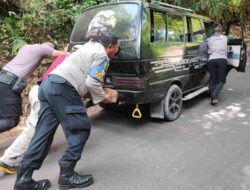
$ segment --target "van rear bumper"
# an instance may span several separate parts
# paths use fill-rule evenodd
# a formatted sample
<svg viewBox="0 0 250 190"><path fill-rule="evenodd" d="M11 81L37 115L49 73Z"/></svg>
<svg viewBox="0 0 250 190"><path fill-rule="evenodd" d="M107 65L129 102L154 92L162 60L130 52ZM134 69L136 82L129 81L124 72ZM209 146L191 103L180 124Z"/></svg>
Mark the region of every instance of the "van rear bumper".
<svg viewBox="0 0 250 190"><path fill-rule="evenodd" d="M123 103L132 104L140 104L147 103L147 93L144 91L140 91L124 90L117 90L118 92L118 101Z"/></svg>

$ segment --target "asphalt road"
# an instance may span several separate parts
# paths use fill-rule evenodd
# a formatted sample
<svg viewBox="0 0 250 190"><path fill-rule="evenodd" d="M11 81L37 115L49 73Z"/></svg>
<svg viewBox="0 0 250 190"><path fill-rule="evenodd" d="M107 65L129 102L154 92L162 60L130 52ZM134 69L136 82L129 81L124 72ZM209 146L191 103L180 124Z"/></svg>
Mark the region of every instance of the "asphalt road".
<svg viewBox="0 0 250 190"><path fill-rule="evenodd" d="M135 120L130 118L130 112L123 107L115 112L108 112L103 110L91 116L92 126L92 130L90 138L86 145L82 158L78 163L76 170L80 173L85 174L92 173L95 178L95 184L85 189L94 190L250 190L250 87L249 83L250 79L250 68L249 66L244 74L233 71L229 74L227 82L222 93L219 105L214 107L210 105L208 97L204 96L200 96L192 100L185 103L182 115L177 121L171 122L164 122L152 120L147 117L147 111L143 113L144 118L140 120ZM58 129L50 152L41 169L35 172L34 179L49 178L52 182L52 189L58 189L57 180L59 169L57 162L63 152L66 145L62 131ZM15 179L15 175L11 176L4 175L0 177L0 189L5 190L12 190ZM3 153L4 148L8 146L10 142L5 143L7 144L1 145L0 154Z"/></svg>

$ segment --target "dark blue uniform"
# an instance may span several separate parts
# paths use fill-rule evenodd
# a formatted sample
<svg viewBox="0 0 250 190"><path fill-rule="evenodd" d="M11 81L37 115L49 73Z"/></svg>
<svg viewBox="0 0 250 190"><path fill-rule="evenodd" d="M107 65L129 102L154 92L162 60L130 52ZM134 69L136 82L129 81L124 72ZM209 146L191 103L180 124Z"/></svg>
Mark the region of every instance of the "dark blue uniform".
<svg viewBox="0 0 250 190"><path fill-rule="evenodd" d="M24 165L28 165L36 169L39 169L44 159L48 153L50 147L53 140L53 137L59 123L60 123L64 131L68 144L67 149L62 157L59 162L77 162L81 157L82 151L85 144L89 136L90 132L90 122L87 116L85 108L80 96L74 88L68 81L61 77L56 75L49 75L47 79L44 80L39 89L39 96L40 104L39 118L36 130L34 136L31 141L30 145L24 157L22 164Z"/></svg>

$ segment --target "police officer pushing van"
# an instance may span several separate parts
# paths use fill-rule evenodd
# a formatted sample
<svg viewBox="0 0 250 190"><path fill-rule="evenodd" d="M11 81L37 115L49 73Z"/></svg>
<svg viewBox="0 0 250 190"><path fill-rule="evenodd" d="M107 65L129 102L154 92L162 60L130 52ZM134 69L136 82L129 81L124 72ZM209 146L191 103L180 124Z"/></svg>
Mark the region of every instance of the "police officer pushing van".
<svg viewBox="0 0 250 190"><path fill-rule="evenodd" d="M22 103L21 94L26 86L26 81L37 67L41 64L42 59L47 58L51 56L57 57L57 56L69 54L66 52L54 50L54 44L50 42L46 42L41 44L24 45L18 52L16 56L0 70L0 128L0 132L3 132L9 130L17 125L19 121L22 114Z"/></svg>
<svg viewBox="0 0 250 190"><path fill-rule="evenodd" d="M38 123L33 137L21 163L21 165L17 172L17 178L14 187L15 190L25 190L30 189L43 190L48 189L51 185L48 179L36 181L32 179L33 171L39 169L48 153L53 140L54 135L58 125L60 123L62 127L68 143L67 149L59 161L60 171L58 182L60 189L81 188L91 185L93 182L93 175L80 175L74 171L77 162L81 157L82 152L86 142L90 134L91 126L87 115L86 110L81 98L89 91L93 101L96 104L100 102L107 103L112 103L112 89L105 93L102 87L105 74L109 66L109 59L112 59L117 53L119 49L118 37L111 33L106 31L99 32L99 40L95 41L91 40L85 44L65 59L42 83L39 89L39 93L40 107Z"/></svg>

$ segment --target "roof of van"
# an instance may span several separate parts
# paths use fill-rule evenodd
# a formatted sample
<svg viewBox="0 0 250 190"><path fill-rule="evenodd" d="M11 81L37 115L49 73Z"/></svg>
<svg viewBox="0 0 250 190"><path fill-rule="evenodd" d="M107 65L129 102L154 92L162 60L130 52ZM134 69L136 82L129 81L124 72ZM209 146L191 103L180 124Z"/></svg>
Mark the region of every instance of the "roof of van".
<svg viewBox="0 0 250 190"><path fill-rule="evenodd" d="M152 1L154 2L150 3L152 5L165 7L175 9L186 11L194 13L196 12L194 10L182 7L169 4L160 2L158 1Z"/></svg>
<svg viewBox="0 0 250 190"><path fill-rule="evenodd" d="M99 7L107 5L112 5L122 3L142 3L149 7L162 9L169 10L174 12L178 11L180 13L190 16L194 17L198 17L205 20L210 21L212 20L209 17L197 14L196 14L194 10L182 7L169 4L160 2L158 1L153 1L149 3L143 0L117 0L109 3L102 3L98 5L92 6L87 7L82 10L81 12L83 12L89 9L96 8L94 7Z"/></svg>
<svg viewBox="0 0 250 190"><path fill-rule="evenodd" d="M182 7L169 4L156 1L152 1L154 2L148 3L148 5L149 7L163 9L168 10L172 10L174 12L178 11L179 12L185 15L194 17L198 17L204 20L211 21L211 19L209 17L197 14L194 10Z"/></svg>

